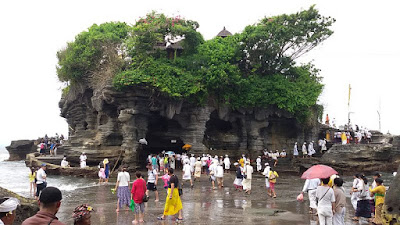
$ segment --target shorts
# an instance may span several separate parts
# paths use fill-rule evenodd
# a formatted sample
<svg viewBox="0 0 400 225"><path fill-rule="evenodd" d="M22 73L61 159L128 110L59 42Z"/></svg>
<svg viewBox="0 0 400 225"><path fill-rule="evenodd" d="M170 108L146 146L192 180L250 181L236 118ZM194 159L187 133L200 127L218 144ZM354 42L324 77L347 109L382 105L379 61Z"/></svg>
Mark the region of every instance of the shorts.
<svg viewBox="0 0 400 225"><path fill-rule="evenodd" d="M145 206L143 202L141 203L135 203L135 211L134 209L135 214L144 213Z"/></svg>
<svg viewBox="0 0 400 225"><path fill-rule="evenodd" d="M216 177L214 176L210 176L210 181L215 181L216 179Z"/></svg>
<svg viewBox="0 0 400 225"><path fill-rule="evenodd" d="M147 185L147 189L151 191L157 191L157 187L156 187L155 183L152 183L148 182Z"/></svg>

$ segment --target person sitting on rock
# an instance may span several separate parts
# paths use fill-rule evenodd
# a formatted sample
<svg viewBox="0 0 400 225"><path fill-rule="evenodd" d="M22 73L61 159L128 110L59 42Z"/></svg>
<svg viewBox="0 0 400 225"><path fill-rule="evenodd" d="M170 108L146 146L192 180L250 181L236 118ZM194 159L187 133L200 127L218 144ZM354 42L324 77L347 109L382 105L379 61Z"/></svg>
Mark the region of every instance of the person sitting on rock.
<svg viewBox="0 0 400 225"><path fill-rule="evenodd" d="M66 158L65 156L61 162L61 167L65 168L66 167L70 167L69 163Z"/></svg>
<svg viewBox="0 0 400 225"><path fill-rule="evenodd" d="M14 198L1 198L0 201L0 224L8 225L12 225L16 217L16 210L18 205L20 205L20 203L18 199Z"/></svg>

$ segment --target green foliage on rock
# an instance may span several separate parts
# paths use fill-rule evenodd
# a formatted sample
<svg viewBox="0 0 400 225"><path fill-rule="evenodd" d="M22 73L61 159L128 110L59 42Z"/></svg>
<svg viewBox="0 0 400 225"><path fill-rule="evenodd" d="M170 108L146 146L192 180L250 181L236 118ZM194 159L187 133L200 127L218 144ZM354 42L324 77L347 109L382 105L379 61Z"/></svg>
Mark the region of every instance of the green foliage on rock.
<svg viewBox="0 0 400 225"><path fill-rule="evenodd" d="M123 39L127 38L129 25L119 22L111 22L99 25L93 24L88 30L81 33L75 37L75 41L67 44L67 48L58 52L57 55L59 61L58 62L57 72L58 76L61 81L69 81L78 80L85 77L88 74L94 71L101 63L105 51L107 47L116 48L118 44L121 44Z"/></svg>
<svg viewBox="0 0 400 225"><path fill-rule="evenodd" d="M77 36L75 42L69 43L66 50L59 52L59 66L58 73L61 80L75 80L86 76L95 69L104 54L101 47L105 43L117 43L122 46L122 56L130 59L114 76L113 83L116 89L127 90L131 87L141 86L163 94L172 98L193 100L201 104L211 98L220 103L229 105L233 108L275 106L291 113L301 120L306 120L310 107L314 106L323 88L318 72L311 64L297 66L294 60L307 52L329 37L333 32L329 29L335 19L321 16L313 6L308 9L294 14L265 18L258 23L247 27L243 32L224 38L218 37L205 41L197 30L199 26L197 22L177 17L172 18L154 12L139 20L132 27L122 23L111 23L93 27ZM97 31L103 26L119 28L101 32Z"/></svg>

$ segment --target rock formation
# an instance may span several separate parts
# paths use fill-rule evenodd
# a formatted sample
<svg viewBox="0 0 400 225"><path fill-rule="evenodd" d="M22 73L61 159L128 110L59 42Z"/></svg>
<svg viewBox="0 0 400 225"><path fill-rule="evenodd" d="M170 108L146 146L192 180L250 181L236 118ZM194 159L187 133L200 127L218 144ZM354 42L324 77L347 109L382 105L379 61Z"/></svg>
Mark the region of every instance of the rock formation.
<svg viewBox="0 0 400 225"><path fill-rule="evenodd" d="M394 179L386 195L385 199L385 203L382 218L385 225L400 225L400 166L397 171L397 175Z"/></svg>
<svg viewBox="0 0 400 225"><path fill-rule="evenodd" d="M36 201L32 199L28 199L6 189L0 187L0 196L3 197L14 197L20 200L21 205L17 208L16 214L16 218L14 222L14 224L20 224L26 219L34 215L39 211L39 207Z"/></svg>
<svg viewBox="0 0 400 225"><path fill-rule="evenodd" d="M198 154L203 153L238 155L244 153L252 155L258 155L266 148L273 150L282 148L291 149L294 142L316 140L318 133L318 125L316 117L312 121L312 125L308 126L300 125L292 115L284 111L274 108L246 108L234 110L227 106L214 104L210 101L202 107L185 100L175 100L139 87L130 89L126 91L117 91L110 85L95 88L82 84L71 86L69 94L60 100L61 116L66 118L70 128L69 135L69 141L64 147L70 161L77 161L82 151L88 155L88 165L96 165L105 158L109 158L112 163L121 162L134 166L139 166L139 162L144 163L148 154L171 150L177 152L182 151L181 147L185 144L192 145L191 152ZM147 138L148 146L137 143L140 138Z"/></svg>
<svg viewBox="0 0 400 225"><path fill-rule="evenodd" d="M27 154L32 153L37 151L37 148L33 140L17 140L11 142L10 146L5 147L8 151L10 156L9 159L10 161L14 161L25 160Z"/></svg>
<svg viewBox="0 0 400 225"><path fill-rule="evenodd" d="M331 148L322 156L321 163L332 166L342 173L369 172L378 171L395 171L399 165L400 161L400 136L391 137L387 137L380 135L376 135L376 142L369 144L350 144L346 145L336 144Z"/></svg>

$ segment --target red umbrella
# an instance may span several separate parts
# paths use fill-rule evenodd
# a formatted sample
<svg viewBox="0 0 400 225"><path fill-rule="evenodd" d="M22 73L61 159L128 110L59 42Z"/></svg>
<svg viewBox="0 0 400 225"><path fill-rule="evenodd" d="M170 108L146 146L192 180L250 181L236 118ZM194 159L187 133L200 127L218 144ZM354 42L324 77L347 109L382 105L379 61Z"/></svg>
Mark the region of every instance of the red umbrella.
<svg viewBox="0 0 400 225"><path fill-rule="evenodd" d="M328 166L324 165L315 165L305 171L301 177L302 179L306 179L323 178L327 178L331 176L332 175L337 174L339 173L332 168Z"/></svg>

